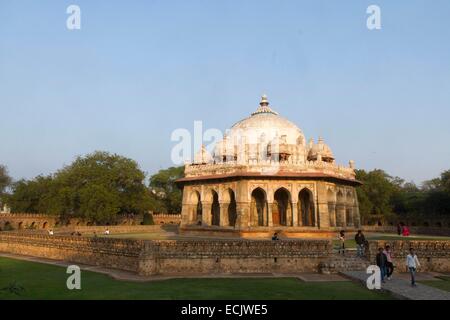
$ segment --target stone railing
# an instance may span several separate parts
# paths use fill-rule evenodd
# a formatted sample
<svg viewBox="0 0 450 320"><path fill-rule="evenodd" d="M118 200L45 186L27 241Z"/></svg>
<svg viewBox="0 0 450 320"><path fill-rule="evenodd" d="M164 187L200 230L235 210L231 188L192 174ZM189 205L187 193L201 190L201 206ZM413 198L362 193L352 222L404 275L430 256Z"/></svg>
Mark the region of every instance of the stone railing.
<svg viewBox="0 0 450 320"><path fill-rule="evenodd" d="M189 164L185 166L185 177L191 177L224 174L233 174L245 172L248 173L254 173L273 172L276 167L276 171L298 173L323 173L348 179L355 179L355 173L353 168L343 166L321 161L314 161L300 162L264 160L264 161L244 163L240 163L236 161L221 163L212 163L193 165Z"/></svg>

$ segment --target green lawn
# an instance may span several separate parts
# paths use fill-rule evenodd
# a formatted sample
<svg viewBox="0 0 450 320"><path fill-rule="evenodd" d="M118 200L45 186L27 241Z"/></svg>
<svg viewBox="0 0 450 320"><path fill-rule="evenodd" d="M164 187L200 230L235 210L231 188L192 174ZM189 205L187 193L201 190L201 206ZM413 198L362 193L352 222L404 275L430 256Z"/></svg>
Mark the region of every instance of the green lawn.
<svg viewBox="0 0 450 320"><path fill-rule="evenodd" d="M450 237L438 236L430 236L422 235L403 237L396 234L389 234L373 233L369 233L365 235L367 240L382 240L386 241L390 240L394 241L395 240L412 240L410 241L417 240L450 240ZM346 240L345 243L346 248L356 248L356 243L353 238L355 234L347 234L348 239L351 235L352 238ZM340 246L340 240L333 240L333 244L336 249Z"/></svg>
<svg viewBox="0 0 450 320"><path fill-rule="evenodd" d="M14 282L25 289L17 295L7 290L0 290L0 300L5 299L352 299L393 299L388 293L370 291L358 284L349 281L343 282L303 282L294 278L273 278L195 279L177 279L140 283L114 280L106 275L86 271L82 271L81 278L82 289L70 291L66 287L67 274L65 268L57 266L0 257L0 289L8 287Z"/></svg>
<svg viewBox="0 0 450 320"><path fill-rule="evenodd" d="M440 277L437 277L443 281L437 281L433 280L427 281L421 281L419 282L429 286L444 290L450 292L450 276L444 276Z"/></svg>

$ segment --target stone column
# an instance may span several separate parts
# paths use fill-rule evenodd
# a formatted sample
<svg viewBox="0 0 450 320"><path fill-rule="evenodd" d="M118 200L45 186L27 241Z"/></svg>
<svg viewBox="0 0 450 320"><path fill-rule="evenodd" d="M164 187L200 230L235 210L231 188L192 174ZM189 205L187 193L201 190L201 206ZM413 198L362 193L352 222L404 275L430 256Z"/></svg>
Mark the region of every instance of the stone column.
<svg viewBox="0 0 450 320"><path fill-rule="evenodd" d="M293 203L292 204L292 226L297 227L298 225L298 204L299 203L295 202Z"/></svg>
<svg viewBox="0 0 450 320"><path fill-rule="evenodd" d="M329 217L329 223L331 227L335 227L336 225L336 207L335 203L328 203L327 208L328 213Z"/></svg>
<svg viewBox="0 0 450 320"><path fill-rule="evenodd" d="M336 226L341 227L345 227L346 225L345 220L345 205L341 203L338 203L336 206Z"/></svg>
<svg viewBox="0 0 450 320"><path fill-rule="evenodd" d="M273 203L267 203L267 209L268 221L268 225L269 227L273 227L273 223L272 210Z"/></svg>
<svg viewBox="0 0 450 320"><path fill-rule="evenodd" d="M220 203L220 226L229 226L229 222L228 209L230 204L228 203Z"/></svg>
<svg viewBox="0 0 450 320"><path fill-rule="evenodd" d="M212 216L211 211L212 207L212 203L208 202L202 202L202 223L208 226L211 226L212 222Z"/></svg>
<svg viewBox="0 0 450 320"><path fill-rule="evenodd" d="M247 228L248 226L250 210L250 204L246 202L237 202L236 205L236 211L237 217L236 224L236 228L241 228L239 229Z"/></svg>
<svg viewBox="0 0 450 320"><path fill-rule="evenodd" d="M292 203L288 202L288 205L286 209L286 226L292 226L293 224L293 214Z"/></svg>
<svg viewBox="0 0 450 320"><path fill-rule="evenodd" d="M196 212L196 205L188 204L183 204L182 207L182 212L181 216L182 216L181 224L184 225L190 224L194 222L196 219L197 218L193 216Z"/></svg>

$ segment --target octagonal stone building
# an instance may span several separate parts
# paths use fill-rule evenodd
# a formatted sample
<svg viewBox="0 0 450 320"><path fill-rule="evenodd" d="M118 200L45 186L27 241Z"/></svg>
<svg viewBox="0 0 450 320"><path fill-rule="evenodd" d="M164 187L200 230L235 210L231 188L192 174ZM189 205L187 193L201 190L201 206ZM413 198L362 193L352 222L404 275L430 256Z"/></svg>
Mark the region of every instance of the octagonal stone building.
<svg viewBox="0 0 450 320"><path fill-rule="evenodd" d="M258 109L248 117L234 124L216 145L212 155L202 146L192 163L185 164L185 177L176 181L183 190L181 232L194 234L233 235L256 237L265 237L276 232L288 237L313 237L334 234L336 229L352 229L360 226L360 217L355 187L361 184L355 178L354 164L351 160L348 167L337 165L331 149L320 137L316 144L312 139L307 143L302 130L270 108L267 97L263 96Z"/></svg>

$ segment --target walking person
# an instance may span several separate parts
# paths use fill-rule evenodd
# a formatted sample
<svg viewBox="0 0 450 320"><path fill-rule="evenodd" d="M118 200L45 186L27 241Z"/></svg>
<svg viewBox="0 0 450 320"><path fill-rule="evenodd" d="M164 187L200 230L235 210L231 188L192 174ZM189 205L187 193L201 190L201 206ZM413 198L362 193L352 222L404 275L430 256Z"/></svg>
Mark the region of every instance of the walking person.
<svg viewBox="0 0 450 320"><path fill-rule="evenodd" d="M362 230L358 230L357 234L355 235L355 239L357 250L357 255L358 257L362 257L364 256L364 252L366 240L364 235L362 232Z"/></svg>
<svg viewBox="0 0 450 320"><path fill-rule="evenodd" d="M404 225L402 228L402 235L404 236L408 236L410 235L410 231L408 227L409 226Z"/></svg>
<svg viewBox="0 0 450 320"><path fill-rule="evenodd" d="M397 233L399 236L402 235L403 229L402 231L403 227L402 229L402 223L398 223L397 226Z"/></svg>
<svg viewBox="0 0 450 320"><path fill-rule="evenodd" d="M391 249L389 245L387 245L386 244L385 249L383 252L386 256L387 260L386 265L386 275L388 280L392 280L391 279L394 269L394 267L392 253Z"/></svg>
<svg viewBox="0 0 450 320"><path fill-rule="evenodd" d="M378 254L376 256L376 263L379 268L380 268L381 276L381 280L384 284L385 283L386 269L387 258L383 251L383 247L382 249L380 246Z"/></svg>
<svg viewBox="0 0 450 320"><path fill-rule="evenodd" d="M344 256L345 252L345 231L343 230L341 230L338 237L339 241L340 241L340 245L338 253L342 253Z"/></svg>
<svg viewBox="0 0 450 320"><path fill-rule="evenodd" d="M418 268L420 267L420 263L415 253L413 248L410 248L410 252L407 256L406 259L406 263L407 271L409 271L411 276L411 285L414 287L416 287L415 276L416 273Z"/></svg>

